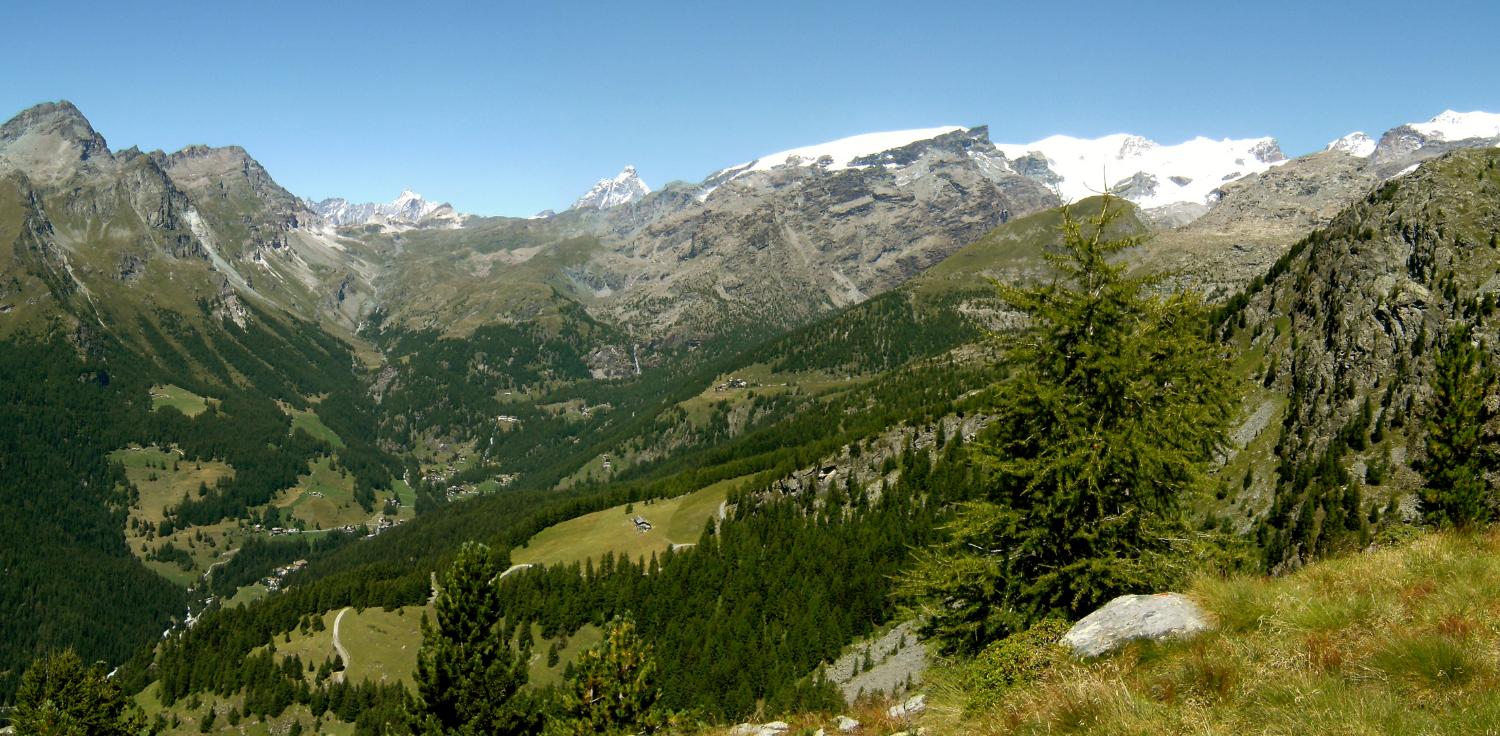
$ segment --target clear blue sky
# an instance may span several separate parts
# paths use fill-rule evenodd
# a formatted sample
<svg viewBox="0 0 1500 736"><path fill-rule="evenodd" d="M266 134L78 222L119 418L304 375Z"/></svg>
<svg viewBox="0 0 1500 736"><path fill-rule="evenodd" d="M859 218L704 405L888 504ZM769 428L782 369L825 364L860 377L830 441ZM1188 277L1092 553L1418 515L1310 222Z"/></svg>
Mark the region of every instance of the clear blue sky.
<svg viewBox="0 0 1500 736"><path fill-rule="evenodd" d="M1090 136L1129 131L1169 144L1199 134L1215 137L1277 136L1289 154L1306 153L1355 128L1377 133L1448 109L1500 111L1500 2L1210 2L811 2L500 2L448 7L424 2L197 2L138 4L6 3L0 79L0 119L42 100L72 99L115 148L174 149L192 143L243 145L285 186L300 195L388 201L407 186L473 213L522 215L567 205L595 180L633 163L653 187L672 179L699 180L712 170L769 152L864 132L928 126L988 124L996 141L1025 142L1056 133Z"/></svg>

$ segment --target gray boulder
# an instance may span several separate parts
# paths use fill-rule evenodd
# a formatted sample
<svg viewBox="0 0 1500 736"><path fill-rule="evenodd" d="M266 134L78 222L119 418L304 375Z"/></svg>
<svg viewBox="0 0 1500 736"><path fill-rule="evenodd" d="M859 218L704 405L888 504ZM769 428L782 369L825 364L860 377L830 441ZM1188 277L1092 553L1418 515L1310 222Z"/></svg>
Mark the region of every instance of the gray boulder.
<svg viewBox="0 0 1500 736"><path fill-rule="evenodd" d="M1114 651L1128 642L1138 640L1161 640L1175 638L1189 638L1211 628L1207 615L1197 604L1177 592L1152 595L1124 595L1114 599L1073 626L1061 640L1079 658L1096 657Z"/></svg>
<svg viewBox="0 0 1500 736"><path fill-rule="evenodd" d="M903 702L888 709L888 715L893 718L900 719L907 719L923 712L926 708L926 698L925 694L917 694Z"/></svg>
<svg viewBox="0 0 1500 736"><path fill-rule="evenodd" d="M736 726L731 730L732 736L781 736L787 733L790 727L785 721L773 721L763 724L742 723Z"/></svg>

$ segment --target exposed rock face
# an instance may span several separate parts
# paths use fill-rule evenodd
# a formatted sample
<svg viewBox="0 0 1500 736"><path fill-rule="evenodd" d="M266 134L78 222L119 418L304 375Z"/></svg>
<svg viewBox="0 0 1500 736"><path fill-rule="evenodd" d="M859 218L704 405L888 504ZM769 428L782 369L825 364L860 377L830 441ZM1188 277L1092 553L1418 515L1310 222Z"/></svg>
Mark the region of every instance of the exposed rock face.
<svg viewBox="0 0 1500 736"><path fill-rule="evenodd" d="M928 665L926 649L917 635L919 627L917 621L905 621L884 635L854 646L850 651L825 669L824 673L829 682L837 686L847 703L854 704L861 695L872 696L877 695L900 696L908 683L920 684ZM872 665L868 672L862 668L867 656Z"/></svg>
<svg viewBox="0 0 1500 736"><path fill-rule="evenodd" d="M306 318L329 317L349 325L369 310L373 291L369 286L370 266L343 245L305 228L315 218L300 200L276 184L263 167L239 147L192 146L171 154L130 148L114 153L76 108L63 101L35 106L0 126L0 177L30 203L31 216L41 223L27 265L58 299L68 298L76 311L134 302L196 315L206 303L212 312L238 323L249 315L245 299L287 308Z"/></svg>
<svg viewBox="0 0 1500 736"><path fill-rule="evenodd" d="M853 160L847 168L789 165L738 173L721 184L701 203L684 198L681 189L652 195L626 210L659 207L656 219L606 222L601 238L609 252L592 259L587 269L597 274L614 273L622 286L597 307L614 321L631 324L651 336L704 337L732 327L783 328L802 323L830 309L856 303L902 283L1009 218L1054 206L1059 200L1041 184L1012 171L981 129L955 132Z"/></svg>
<svg viewBox="0 0 1500 736"><path fill-rule="evenodd" d="M113 168L114 158L105 140L71 102L61 101L54 103L44 103L25 110L0 127L0 167L24 171L37 184L43 186L55 185L74 175L108 171Z"/></svg>
<svg viewBox="0 0 1500 736"><path fill-rule="evenodd" d="M287 233L310 219L311 213L299 199L278 185L264 168L239 146L213 148L196 144L163 157L164 167L175 184L190 196L197 207L216 227L225 256L238 256L258 248L281 248L286 246Z"/></svg>
<svg viewBox="0 0 1500 736"><path fill-rule="evenodd" d="M1062 638L1061 643L1071 648L1076 656L1086 658L1101 656L1114 651L1128 642L1140 640L1155 641L1178 638L1188 638L1211 628L1207 616L1198 605L1176 592L1152 595L1125 595L1116 598L1078 622Z"/></svg>
<svg viewBox="0 0 1500 736"><path fill-rule="evenodd" d="M1378 180L1363 160L1340 152L1322 152L1294 160L1259 174L1219 187L1215 205L1186 225L1161 232L1143 248L1139 257L1153 269L1181 274L1183 284L1218 299L1227 296L1267 269L1298 238L1311 229L1325 224L1341 209L1368 191Z"/></svg>

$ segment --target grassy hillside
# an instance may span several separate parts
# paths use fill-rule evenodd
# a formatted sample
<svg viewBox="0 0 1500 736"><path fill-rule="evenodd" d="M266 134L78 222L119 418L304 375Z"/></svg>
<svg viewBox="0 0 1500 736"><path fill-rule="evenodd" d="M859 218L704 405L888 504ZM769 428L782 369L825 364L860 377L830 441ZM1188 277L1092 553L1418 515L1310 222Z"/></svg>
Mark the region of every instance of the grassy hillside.
<svg viewBox="0 0 1500 736"><path fill-rule="evenodd" d="M1008 734L1483 734L1500 732L1500 627L1493 613L1500 608L1500 531L1477 534L1429 533L1378 551L1320 562L1282 578L1243 577L1200 579L1186 592L1213 614L1218 630L1188 642L1134 646L1092 662L1076 662L1060 652L1045 653L1037 681L1009 690L975 685L980 679L973 663L951 664L939 678L943 682L927 725L939 733Z"/></svg>
<svg viewBox="0 0 1500 736"><path fill-rule="evenodd" d="M710 519L716 518L731 489L744 482L745 478L735 478L715 483L688 495L636 504L624 504L574 518L543 530L511 553L512 562L519 564L565 564L600 558L606 553L637 559L664 552L671 546L695 543ZM640 516L653 526L648 530L639 530L633 520Z"/></svg>

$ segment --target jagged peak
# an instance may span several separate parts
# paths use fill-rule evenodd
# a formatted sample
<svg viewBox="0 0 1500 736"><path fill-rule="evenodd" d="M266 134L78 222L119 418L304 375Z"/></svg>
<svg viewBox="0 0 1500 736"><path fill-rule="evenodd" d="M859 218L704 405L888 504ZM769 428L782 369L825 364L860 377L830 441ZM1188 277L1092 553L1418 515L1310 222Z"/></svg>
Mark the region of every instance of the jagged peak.
<svg viewBox="0 0 1500 736"><path fill-rule="evenodd" d="M46 183L59 182L74 174L82 167L110 166L115 161L106 141L92 126L85 116L70 102L63 100L38 104L20 112L0 127L0 165L18 169L36 181Z"/></svg>
<svg viewBox="0 0 1500 736"><path fill-rule="evenodd" d="M86 131L85 137L95 137L99 135L88 120L74 104L65 99L53 102L44 102L21 111L0 127L0 139L17 135L27 130L37 130L59 132L69 129L76 131Z"/></svg>
<svg viewBox="0 0 1500 736"><path fill-rule="evenodd" d="M574 203L572 209L606 209L637 201L651 192L651 188L639 176L634 165L627 165L618 174L611 178L601 179L585 194Z"/></svg>

